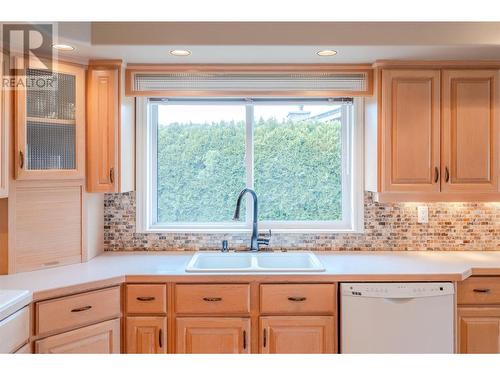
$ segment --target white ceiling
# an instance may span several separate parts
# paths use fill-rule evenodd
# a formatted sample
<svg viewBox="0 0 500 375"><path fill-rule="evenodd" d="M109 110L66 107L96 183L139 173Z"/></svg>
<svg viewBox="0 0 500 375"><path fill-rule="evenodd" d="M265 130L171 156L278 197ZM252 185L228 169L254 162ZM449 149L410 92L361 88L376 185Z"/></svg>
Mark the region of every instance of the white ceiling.
<svg viewBox="0 0 500 375"><path fill-rule="evenodd" d="M218 29L210 28L205 34L201 26L199 35L193 32L189 35L185 32L172 35L172 30L176 30L175 25L166 23L158 24L151 31L156 36L148 38L147 24L105 24L106 27L95 27L90 23L59 23L58 42L71 44L77 48L72 52L60 52L66 59L83 62L89 59L122 59L128 63L370 63L382 59L477 59L500 59L500 24L478 24L473 29L469 23L464 25L440 23L428 24L409 28L405 25L387 24L363 24L363 31L368 36L348 34L335 35L331 37L332 44L292 44L296 40L300 42L317 40L328 41L323 32L317 39L314 33L301 33L306 25L302 24L292 25L285 34L283 29L273 36L271 31L264 35L247 36L247 29L240 39L229 39L221 36L223 32L231 32L229 25L218 24ZM185 41L191 44L161 44L162 38L158 34L163 26L169 33L166 42ZM191 50L193 55L186 57L177 57L170 55L169 51L178 48ZM334 49L338 51L337 56L321 57L315 53L322 49ZM342 26L345 32L348 26L357 31L361 28L351 24ZM266 44L263 38L267 35L269 41L280 44ZM433 26L436 30L436 38L431 38ZM391 38L387 33L398 34L396 38ZM260 45L248 44L255 41L261 41ZM147 45L151 39L157 45ZM130 30L130 38L126 34L124 30ZM332 26L328 24L321 24L323 28ZM426 32L418 34L419 27ZM301 38L291 35L295 31ZM220 44L230 40L232 44ZM251 26L258 29L258 23ZM213 33L212 40L207 33ZM471 33L475 33L475 37L471 39ZM445 43L437 45L431 42ZM240 40L242 44L234 44ZM105 44L114 42L119 44Z"/></svg>

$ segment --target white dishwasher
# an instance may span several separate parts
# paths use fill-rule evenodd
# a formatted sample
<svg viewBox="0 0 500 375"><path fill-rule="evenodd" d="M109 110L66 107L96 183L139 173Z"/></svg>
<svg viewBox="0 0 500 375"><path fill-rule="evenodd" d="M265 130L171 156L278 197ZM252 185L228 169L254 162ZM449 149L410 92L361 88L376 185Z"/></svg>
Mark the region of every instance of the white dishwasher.
<svg viewBox="0 0 500 375"><path fill-rule="evenodd" d="M341 353L454 353L454 287L452 283L441 282L433 283L341 283L340 349Z"/></svg>

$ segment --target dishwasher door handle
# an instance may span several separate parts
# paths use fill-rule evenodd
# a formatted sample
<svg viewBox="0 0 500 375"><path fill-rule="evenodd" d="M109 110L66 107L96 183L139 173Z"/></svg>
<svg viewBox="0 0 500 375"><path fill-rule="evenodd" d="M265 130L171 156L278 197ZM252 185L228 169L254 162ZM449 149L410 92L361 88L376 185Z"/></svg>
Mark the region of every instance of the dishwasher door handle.
<svg viewBox="0 0 500 375"><path fill-rule="evenodd" d="M385 300L392 303L401 304L410 302L414 300L415 298L408 297L406 298L384 298L384 300Z"/></svg>

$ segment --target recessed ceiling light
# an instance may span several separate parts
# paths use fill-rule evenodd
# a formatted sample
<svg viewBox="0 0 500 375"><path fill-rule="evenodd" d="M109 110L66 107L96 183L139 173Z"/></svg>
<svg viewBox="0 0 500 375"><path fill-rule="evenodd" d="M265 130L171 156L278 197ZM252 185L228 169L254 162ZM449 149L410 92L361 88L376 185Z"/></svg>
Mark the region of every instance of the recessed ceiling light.
<svg viewBox="0 0 500 375"><path fill-rule="evenodd" d="M333 50L321 50L317 52L317 55L322 56L333 56L337 54L337 51Z"/></svg>
<svg viewBox="0 0 500 375"><path fill-rule="evenodd" d="M57 50L64 51L74 51L75 49L75 47L65 44L54 44L52 47Z"/></svg>
<svg viewBox="0 0 500 375"><path fill-rule="evenodd" d="M187 56L191 55L191 51L182 49L174 49L176 50L171 50L170 53L171 54L175 56Z"/></svg>

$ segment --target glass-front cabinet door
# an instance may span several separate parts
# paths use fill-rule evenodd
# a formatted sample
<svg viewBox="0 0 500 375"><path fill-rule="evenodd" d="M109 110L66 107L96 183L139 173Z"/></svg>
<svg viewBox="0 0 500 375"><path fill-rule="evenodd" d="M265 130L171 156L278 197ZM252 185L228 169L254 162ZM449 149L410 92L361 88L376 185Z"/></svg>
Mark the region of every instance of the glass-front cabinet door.
<svg viewBox="0 0 500 375"><path fill-rule="evenodd" d="M26 69L26 82L25 89L16 91L16 142L17 146L16 159L16 178L37 180L50 179L83 179L85 175L84 157L85 153L85 70L79 66L60 63L53 63L52 71L48 72L44 70Z"/></svg>

